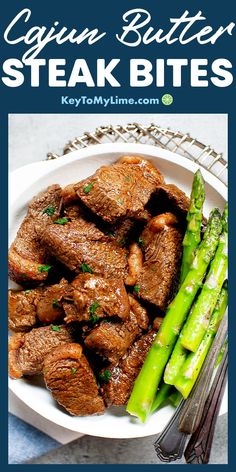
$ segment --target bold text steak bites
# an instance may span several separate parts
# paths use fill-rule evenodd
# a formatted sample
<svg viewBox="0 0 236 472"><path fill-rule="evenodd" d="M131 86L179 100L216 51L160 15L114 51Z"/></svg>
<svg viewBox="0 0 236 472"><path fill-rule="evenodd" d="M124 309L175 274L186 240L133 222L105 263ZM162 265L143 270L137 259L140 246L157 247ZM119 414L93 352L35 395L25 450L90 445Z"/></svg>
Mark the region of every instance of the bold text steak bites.
<svg viewBox="0 0 236 472"><path fill-rule="evenodd" d="M144 247L144 263L140 273L137 278L136 283L139 291L135 294L140 298L153 304L158 307L163 312L172 298L177 287L179 276L179 270L182 253L182 233L178 226L178 222L175 216L170 213L165 214L154 217L144 230L141 235Z"/></svg>
<svg viewBox="0 0 236 472"><path fill-rule="evenodd" d="M68 411L72 415L81 416L97 414L102 414L104 411L104 403L102 397L99 395L98 388L94 374L86 358L82 353L82 347L78 344L71 343L57 348L53 350L46 357L44 361L44 378L48 389L50 389L54 399Z"/></svg>
<svg viewBox="0 0 236 472"><path fill-rule="evenodd" d="M9 338L9 373L12 378L19 378L25 375L35 375L41 373L45 356L54 348L58 346L61 346L65 343L73 342L72 336L70 328L63 326L55 326L40 327L32 330L28 333L17 333Z"/></svg>
<svg viewBox="0 0 236 472"><path fill-rule="evenodd" d="M48 251L72 271L78 273L84 270L91 271L99 275L103 275L108 278L115 277L124 279L127 269L126 251L115 244L97 228L94 224L87 221L82 218L78 219L67 223L63 225L48 225L41 237L41 241Z"/></svg>
<svg viewBox="0 0 236 472"><path fill-rule="evenodd" d="M57 219L60 213L61 203L61 189L59 185L53 185L45 191L34 197L29 206L27 214L18 231L16 237L9 250L9 275L11 279L21 284L29 283L31 281L39 283L46 280L48 276L48 272L44 265L47 255L46 248L40 244L38 236L35 229L36 224L42 233L46 226L51 222Z"/></svg>
<svg viewBox="0 0 236 472"><path fill-rule="evenodd" d="M102 395L107 406L115 405L117 406L126 405L132 390L134 382L140 371L146 356L156 335L156 331L150 331L149 333L145 334L132 345L126 355L119 362L119 364L112 365L101 372L101 380L105 378L109 379L103 384L101 389Z"/></svg>
<svg viewBox="0 0 236 472"><path fill-rule="evenodd" d="M163 182L163 178L159 171L152 166L148 161L134 156L127 156L127 162L124 157L122 162L109 166L104 166L98 169L94 175L74 185L73 192L74 196L76 192L78 196L86 206L105 221L111 223L115 223L120 217L131 217L139 219L142 212L149 200L151 195L156 189L158 185Z"/></svg>
<svg viewBox="0 0 236 472"><path fill-rule="evenodd" d="M68 288L68 283L64 278L57 284L46 287L39 287L29 290L9 290L8 295L8 324L9 330L16 332L25 331L29 330L40 322L45 323L51 323L62 318L64 312L61 303L62 296L65 296Z"/></svg>
<svg viewBox="0 0 236 472"><path fill-rule="evenodd" d="M69 307L68 315L65 319L66 322L77 321L94 321L100 318L115 316L125 319L128 315L130 310L130 306L128 296L123 281L118 279L106 279L103 277L88 273L84 273L77 276L71 284L71 298L73 303L74 313L72 316L71 305L68 303L63 304L66 314Z"/></svg>
<svg viewBox="0 0 236 472"><path fill-rule="evenodd" d="M129 298L131 307L129 316L123 323L115 322L101 322L99 326L94 328L85 339L85 343L86 347L107 358L111 362L115 362L124 355L137 337L142 333L142 329L147 329L148 325L148 318L146 310L135 300L130 296Z"/></svg>

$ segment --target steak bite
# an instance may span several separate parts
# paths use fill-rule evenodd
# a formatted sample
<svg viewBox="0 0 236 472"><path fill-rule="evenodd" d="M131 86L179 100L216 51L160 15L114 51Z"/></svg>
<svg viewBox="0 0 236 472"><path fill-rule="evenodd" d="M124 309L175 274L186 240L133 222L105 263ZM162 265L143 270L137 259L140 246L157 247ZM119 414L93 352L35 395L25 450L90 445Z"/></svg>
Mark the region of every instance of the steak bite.
<svg viewBox="0 0 236 472"><path fill-rule="evenodd" d="M54 349L45 357L43 370L45 382L47 387L51 392L54 399L68 411L71 415L82 416L104 413L105 408L103 400L99 393L95 377L91 368L86 358L82 352L82 348L79 344L71 343Z"/></svg>
<svg viewBox="0 0 236 472"><path fill-rule="evenodd" d="M135 221L129 218L126 218L119 220L116 224L111 226L107 232L107 235L112 238L114 238L114 240L118 245L122 247L126 245L129 241L133 234L136 228L137 224Z"/></svg>
<svg viewBox="0 0 236 472"><path fill-rule="evenodd" d="M139 373L156 334L156 332L152 330L145 334L132 345L126 355L120 360L118 364L112 365L102 371L99 378L102 384L101 392L106 405L107 406L115 405L116 406L126 405L130 396L134 382Z"/></svg>
<svg viewBox="0 0 236 472"><path fill-rule="evenodd" d="M125 354L134 341L142 332L142 330L148 328L148 318L146 309L139 304L133 297L129 296L131 306L129 315L124 322L101 322L99 326L95 327L88 335L85 339L85 343L86 347L103 356L111 362L115 362Z"/></svg>
<svg viewBox="0 0 236 472"><path fill-rule="evenodd" d="M65 319L66 322L77 321L90 321L94 322L101 318L108 317L117 316L123 319L128 317L130 306L128 296L123 281L119 279L106 279L103 277L88 273L84 273L77 276L72 283L70 287L71 289L69 298L71 297L73 303L74 313L72 316L72 310L70 306L68 313L67 311L69 303L65 303L64 307L65 311L68 315Z"/></svg>
<svg viewBox="0 0 236 472"><path fill-rule="evenodd" d="M8 326L9 330L16 332L27 331L36 326L38 322L37 311L37 306L39 301L42 296L44 291L44 287L40 287L30 290L8 290Z"/></svg>
<svg viewBox="0 0 236 472"><path fill-rule="evenodd" d="M164 179L158 170L147 161L135 156L126 156L126 160L121 161L111 166L104 166L98 169L94 175L74 185L70 195L74 196L76 192L80 200L91 210L105 221L111 223L115 223L119 218L130 217L140 219L145 206L148 202L152 193L156 190L158 184L162 183Z"/></svg>
<svg viewBox="0 0 236 472"><path fill-rule="evenodd" d="M52 326L40 327L32 330L28 333L17 333L9 338L9 375L13 378L19 378L25 375L35 375L41 373L45 356L54 348L73 341L71 329L69 327L61 326Z"/></svg>
<svg viewBox="0 0 236 472"><path fill-rule="evenodd" d="M178 220L172 213L166 213L153 218L143 231L141 235L144 247L144 262L136 281L136 296L158 307L161 311L165 311L166 307L173 297L177 288L179 280L179 272L182 253L182 241L183 235L178 226Z"/></svg>
<svg viewBox="0 0 236 472"><path fill-rule="evenodd" d="M37 315L39 320L43 323L52 323L56 321L61 320L64 316L64 312L62 304L62 300L66 297L69 290L69 285L66 279L62 279L58 284L50 285L52 286L45 287L44 292L37 305Z"/></svg>
<svg viewBox="0 0 236 472"><path fill-rule="evenodd" d="M101 231L92 223L87 221L82 217L62 225L48 225L41 237L41 243L49 252L72 271L79 273L82 271L98 274L108 278L113 277L124 279L127 269L126 251L115 244Z"/></svg>
<svg viewBox="0 0 236 472"><path fill-rule="evenodd" d="M65 297L69 286L69 284L64 278L57 284L45 287L39 287L29 290L9 290L8 295L8 324L9 330L16 332L27 331L36 326L39 322L44 323L51 323L61 319L64 314L61 302L64 295Z"/></svg>
<svg viewBox="0 0 236 472"><path fill-rule="evenodd" d="M172 212L185 221L189 207L190 201L185 192L173 184L167 184L163 183L158 186L156 196L156 205L162 213L162 211L168 212Z"/></svg>
<svg viewBox="0 0 236 472"><path fill-rule="evenodd" d="M47 259L47 251L45 247L41 245L35 227L36 223L42 233L47 225L58 218L61 208L61 189L59 185L52 185L32 199L29 205L27 214L22 223L17 233L16 237L9 250L9 277L18 283L23 284L31 282L38 283L45 281L48 276L48 269L51 267L46 265Z"/></svg>

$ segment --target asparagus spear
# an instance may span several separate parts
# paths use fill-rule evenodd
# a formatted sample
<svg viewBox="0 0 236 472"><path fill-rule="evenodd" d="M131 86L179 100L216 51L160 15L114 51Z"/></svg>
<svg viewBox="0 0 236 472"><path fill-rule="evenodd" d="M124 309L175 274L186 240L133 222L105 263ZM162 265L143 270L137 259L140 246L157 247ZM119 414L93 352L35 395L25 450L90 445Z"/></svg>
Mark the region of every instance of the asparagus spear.
<svg viewBox="0 0 236 472"><path fill-rule="evenodd" d="M188 355L189 351L182 346L181 341L181 332L175 345L174 349L168 362L165 368L164 375L164 381L165 383L170 385L174 385L177 376Z"/></svg>
<svg viewBox="0 0 236 472"><path fill-rule="evenodd" d="M202 366L205 359L209 351L212 344L219 325L222 318L225 312L227 305L228 301L228 297L227 282L225 281L220 293L219 297L212 315L209 326L198 349L195 353L190 353L187 358L175 382L175 386L183 396L186 399L189 395L194 385Z"/></svg>
<svg viewBox="0 0 236 472"><path fill-rule="evenodd" d="M160 387L155 398L151 408L151 413L152 413L160 407L169 397L169 395L172 389L172 385L168 385L163 382Z"/></svg>
<svg viewBox="0 0 236 472"><path fill-rule="evenodd" d="M187 216L187 227L183 242L183 253L181 269L180 276L180 284L184 281L193 260L195 251L201 239L201 227L203 212L203 205L205 198L205 192L204 181L200 169L195 173L193 182L191 195L190 200L190 205Z"/></svg>
<svg viewBox="0 0 236 472"><path fill-rule="evenodd" d="M136 380L126 409L129 413L139 417L144 422L150 412L161 377L185 318L188 313L197 292L201 285L208 266L215 252L221 231L222 226L220 213L218 209L213 209L210 216L203 239L196 251L196 254L189 271L185 279L176 296L169 306L165 317L146 358L142 368Z"/></svg>
<svg viewBox="0 0 236 472"><path fill-rule="evenodd" d="M227 252L228 226L228 207L226 203L222 218L222 227L223 227L216 253L211 263L210 268L205 283L189 317L188 318L183 330L181 338L181 343L183 347L191 351L196 352L207 329L212 312L226 276L228 259Z"/></svg>
<svg viewBox="0 0 236 472"><path fill-rule="evenodd" d="M172 405L172 406L177 407L179 404L182 398L183 398L180 392L176 390L174 391L173 391L169 397L169 400Z"/></svg>

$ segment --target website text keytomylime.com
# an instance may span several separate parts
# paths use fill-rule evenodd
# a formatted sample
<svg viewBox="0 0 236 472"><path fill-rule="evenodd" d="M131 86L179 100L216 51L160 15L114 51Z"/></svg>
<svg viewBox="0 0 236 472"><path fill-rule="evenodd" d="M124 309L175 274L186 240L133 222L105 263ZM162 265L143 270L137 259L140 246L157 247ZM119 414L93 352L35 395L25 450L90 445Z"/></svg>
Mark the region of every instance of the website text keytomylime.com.
<svg viewBox="0 0 236 472"><path fill-rule="evenodd" d="M60 98L61 105L74 107L77 108L84 105L100 105L104 107L112 105L116 106L117 105L129 105L133 106L144 105L159 105L160 100L156 97L144 97L140 98L126 97L120 97L116 95L107 96L97 95L91 96L83 95L79 97L71 97L67 95L62 95Z"/></svg>

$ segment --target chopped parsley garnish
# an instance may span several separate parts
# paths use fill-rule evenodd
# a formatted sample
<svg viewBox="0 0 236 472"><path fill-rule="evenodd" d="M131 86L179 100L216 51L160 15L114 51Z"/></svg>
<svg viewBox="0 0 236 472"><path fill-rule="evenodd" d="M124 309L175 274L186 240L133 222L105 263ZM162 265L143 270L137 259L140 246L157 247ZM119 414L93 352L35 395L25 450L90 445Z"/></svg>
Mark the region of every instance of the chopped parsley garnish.
<svg viewBox="0 0 236 472"><path fill-rule="evenodd" d="M112 237L116 236L115 235L115 233L113 232L109 232L108 231L107 236Z"/></svg>
<svg viewBox="0 0 236 472"><path fill-rule="evenodd" d="M100 307L100 304L98 302L94 302L90 307L89 312L90 310L90 315L94 315L95 312L98 307Z"/></svg>
<svg viewBox="0 0 236 472"><path fill-rule="evenodd" d="M90 272L88 273L93 273L93 269L89 267L86 263L84 263L81 265L81 269L83 273Z"/></svg>
<svg viewBox="0 0 236 472"><path fill-rule="evenodd" d="M92 182L85 187L84 187L83 191L85 192L83 193L89 193L89 192L93 186L94 185L94 181L92 181Z"/></svg>
<svg viewBox="0 0 236 472"><path fill-rule="evenodd" d="M69 219L65 217L61 218L60 218L55 221L54 220L54 224L64 225L64 224L68 223Z"/></svg>
<svg viewBox="0 0 236 472"><path fill-rule="evenodd" d="M51 325L51 330L56 332L60 332L61 331L61 327L56 325Z"/></svg>
<svg viewBox="0 0 236 472"><path fill-rule="evenodd" d="M43 210L43 214L47 214L49 216L53 216L55 212L55 208L51 205L50 206L46 208Z"/></svg>
<svg viewBox="0 0 236 472"><path fill-rule="evenodd" d="M47 272L53 267L50 265L41 265L43 266L39 266L38 269L39 272Z"/></svg>
<svg viewBox="0 0 236 472"><path fill-rule="evenodd" d="M27 294L31 292L31 290L29 289L28 289L23 292Z"/></svg>
<svg viewBox="0 0 236 472"><path fill-rule="evenodd" d="M109 370L105 370L104 372L99 375L100 381L101 379L104 383L108 383L111 377L111 374Z"/></svg>
<svg viewBox="0 0 236 472"><path fill-rule="evenodd" d="M90 316L89 321L93 322L91 323L96 323L99 319L100 318L96 315L95 314L96 309L100 306L98 302L94 302L90 307L89 312L90 310Z"/></svg>
<svg viewBox="0 0 236 472"><path fill-rule="evenodd" d="M89 319L89 321L93 323L94 325L99 319L99 317L95 315L91 315Z"/></svg>
<svg viewBox="0 0 236 472"><path fill-rule="evenodd" d="M139 285L135 285L133 288L133 292L138 293L140 289L140 286Z"/></svg>
<svg viewBox="0 0 236 472"><path fill-rule="evenodd" d="M138 239L138 243L141 247L145 247L143 246L145 245L143 240L140 236Z"/></svg>
<svg viewBox="0 0 236 472"><path fill-rule="evenodd" d="M52 304L53 308L61 308L61 306L59 302L55 299L53 299Z"/></svg>
<svg viewBox="0 0 236 472"><path fill-rule="evenodd" d="M119 204L123 205L124 201L121 199L119 199L117 200Z"/></svg>
<svg viewBox="0 0 236 472"><path fill-rule="evenodd" d="M74 374L76 373L78 369L73 367L71 369L71 373Z"/></svg>
<svg viewBox="0 0 236 472"><path fill-rule="evenodd" d="M122 238L121 240L120 238L119 245L121 246L125 245L127 242L127 238Z"/></svg>

